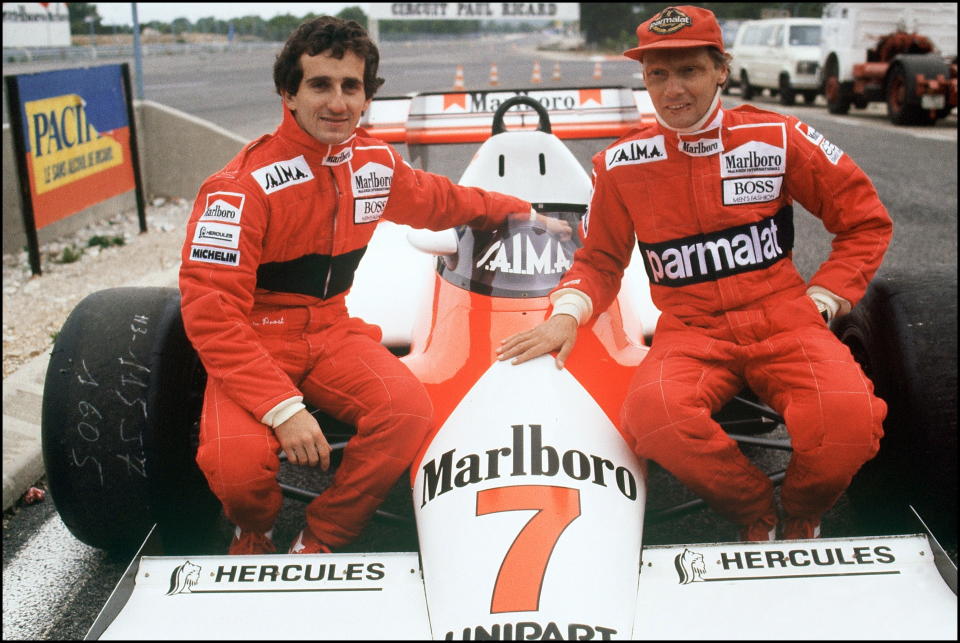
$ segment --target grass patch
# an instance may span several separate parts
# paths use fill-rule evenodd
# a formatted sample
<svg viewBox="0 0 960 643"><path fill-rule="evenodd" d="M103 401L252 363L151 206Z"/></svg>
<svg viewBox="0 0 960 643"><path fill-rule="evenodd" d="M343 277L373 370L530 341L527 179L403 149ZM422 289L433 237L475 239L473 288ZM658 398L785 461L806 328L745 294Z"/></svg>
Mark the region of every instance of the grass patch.
<svg viewBox="0 0 960 643"><path fill-rule="evenodd" d="M113 246L123 246L125 243L125 239L121 236L118 235L112 236L95 235L88 240L87 246L90 247L98 246L102 248L107 248Z"/></svg>

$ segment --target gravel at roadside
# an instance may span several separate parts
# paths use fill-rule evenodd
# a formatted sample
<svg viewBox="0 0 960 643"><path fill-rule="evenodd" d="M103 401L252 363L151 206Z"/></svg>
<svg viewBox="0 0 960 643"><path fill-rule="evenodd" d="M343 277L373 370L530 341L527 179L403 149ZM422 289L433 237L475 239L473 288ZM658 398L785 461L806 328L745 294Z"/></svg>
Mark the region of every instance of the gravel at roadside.
<svg viewBox="0 0 960 643"><path fill-rule="evenodd" d="M184 199L165 200L156 198L146 211L147 232L140 234L137 213L132 210L95 223L40 247L42 275L32 276L26 251L3 255L3 377L8 376L28 361L47 350L69 314L79 301L91 293L102 289L122 286L149 274L178 264L191 203Z"/></svg>

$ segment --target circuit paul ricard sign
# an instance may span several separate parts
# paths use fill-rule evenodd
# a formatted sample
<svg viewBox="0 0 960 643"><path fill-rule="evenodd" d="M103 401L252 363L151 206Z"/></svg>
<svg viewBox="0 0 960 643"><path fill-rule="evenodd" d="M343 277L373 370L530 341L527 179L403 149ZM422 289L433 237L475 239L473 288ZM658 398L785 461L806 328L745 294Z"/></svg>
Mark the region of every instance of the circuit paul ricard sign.
<svg viewBox="0 0 960 643"><path fill-rule="evenodd" d="M378 20L418 20L457 19L514 20L545 20L576 21L580 20L579 3L563 2L475 2L471 3L443 2L371 2L369 6L369 17Z"/></svg>
<svg viewBox="0 0 960 643"><path fill-rule="evenodd" d="M146 231L143 194L137 157L135 124L130 96L129 67L122 64L5 76L9 110L31 266L34 275L41 273L36 231L114 196L136 189L141 231Z"/></svg>

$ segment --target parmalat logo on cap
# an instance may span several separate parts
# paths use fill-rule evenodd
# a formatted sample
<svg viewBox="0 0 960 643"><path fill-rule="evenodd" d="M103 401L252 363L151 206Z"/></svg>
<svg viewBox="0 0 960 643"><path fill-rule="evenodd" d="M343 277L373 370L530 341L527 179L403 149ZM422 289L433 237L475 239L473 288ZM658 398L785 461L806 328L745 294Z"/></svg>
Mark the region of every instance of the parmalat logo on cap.
<svg viewBox="0 0 960 643"><path fill-rule="evenodd" d="M690 17L675 7L670 7L663 10L656 19L650 24L649 29L652 32L661 35L666 35L674 33L681 29L692 25L692 21Z"/></svg>

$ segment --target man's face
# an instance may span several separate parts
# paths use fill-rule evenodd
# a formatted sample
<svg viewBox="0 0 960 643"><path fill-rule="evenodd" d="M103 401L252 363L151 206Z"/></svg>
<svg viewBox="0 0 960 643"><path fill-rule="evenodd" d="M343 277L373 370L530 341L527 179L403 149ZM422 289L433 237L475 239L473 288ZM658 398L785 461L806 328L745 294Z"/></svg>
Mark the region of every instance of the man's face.
<svg viewBox="0 0 960 643"><path fill-rule="evenodd" d="M333 57L326 51L314 56L304 54L299 58L304 74L295 96L284 92L283 96L285 104L293 113L296 121L301 128L322 144L339 144L353 133L363 112L371 102L365 95L363 79L364 73L364 60L348 49L341 60Z"/></svg>
<svg viewBox="0 0 960 643"><path fill-rule="evenodd" d="M653 50L644 53L642 61L645 84L657 113L666 124L674 128L683 129L695 124L705 115L713 100L718 86L726 80L727 72L725 68L718 69L711 58L706 47Z"/></svg>

